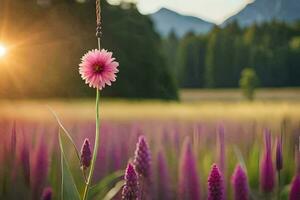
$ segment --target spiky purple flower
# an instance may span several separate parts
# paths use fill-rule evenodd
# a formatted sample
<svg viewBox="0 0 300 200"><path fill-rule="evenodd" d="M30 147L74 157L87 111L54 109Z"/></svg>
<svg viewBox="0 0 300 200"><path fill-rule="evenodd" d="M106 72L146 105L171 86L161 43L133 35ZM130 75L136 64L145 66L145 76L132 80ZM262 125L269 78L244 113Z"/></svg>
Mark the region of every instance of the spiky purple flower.
<svg viewBox="0 0 300 200"><path fill-rule="evenodd" d="M90 143L88 139L86 138L84 141L84 142L81 149L81 167L84 171L85 170L89 167L91 163L92 155L90 147Z"/></svg>
<svg viewBox="0 0 300 200"><path fill-rule="evenodd" d="M246 173L243 168L239 165L237 165L234 172L232 176L232 180L233 192L234 200L248 200L249 198L249 190L248 179Z"/></svg>
<svg viewBox="0 0 300 200"><path fill-rule="evenodd" d="M260 180L261 190L266 193L269 193L273 191L275 184L275 173L273 165L271 147L271 133L267 130L265 130L265 135L264 133L265 139L265 143L264 150L260 165Z"/></svg>
<svg viewBox="0 0 300 200"><path fill-rule="evenodd" d="M289 200L299 200L300 198L300 174L299 174L295 176L292 182L291 187L289 198Z"/></svg>
<svg viewBox="0 0 300 200"><path fill-rule="evenodd" d="M139 195L138 178L135 170L132 164L129 163L127 166L127 167L124 178L125 180L125 184L122 191L122 199L125 200L137 200Z"/></svg>
<svg viewBox="0 0 300 200"><path fill-rule="evenodd" d="M224 194L224 186L222 174L217 165L215 164L213 164L208 180L208 200L223 200L225 199Z"/></svg>
<svg viewBox="0 0 300 200"><path fill-rule="evenodd" d="M159 152L157 160L157 190L158 198L156 199L162 199L167 200L171 199L170 194L170 184L171 186L169 172L165 156L163 153L164 152Z"/></svg>
<svg viewBox="0 0 300 200"><path fill-rule="evenodd" d="M42 196L41 200L51 200L52 198L52 192L53 194L52 189L51 187L47 187L45 188L44 189L42 195Z"/></svg>
<svg viewBox="0 0 300 200"><path fill-rule="evenodd" d="M197 171L197 167L195 158L193 152L192 146L190 141L187 137L184 142L184 143L180 159L179 168L179 180L178 187L179 199L184 200L188 200L192 199L195 200L199 200L200 198L200 188L199 177Z"/></svg>
<svg viewBox="0 0 300 200"><path fill-rule="evenodd" d="M25 139L24 138L23 144L21 148L20 156L21 166L23 171L24 179L25 177L25 182L28 186L30 183L30 155L28 145L25 141Z"/></svg>
<svg viewBox="0 0 300 200"><path fill-rule="evenodd" d="M11 155L16 156L16 148L17 144L16 129L16 123L14 122L13 124L11 136L11 140L10 149Z"/></svg>
<svg viewBox="0 0 300 200"><path fill-rule="evenodd" d="M136 147L134 161L133 161L135 168L135 169L138 174L139 175L147 179L150 178L151 172L151 156L150 152L149 147L144 136L140 136Z"/></svg>
<svg viewBox="0 0 300 200"><path fill-rule="evenodd" d="M283 162L282 147L282 143L281 139L277 138L276 154L276 167L277 171L278 171L282 170L283 166Z"/></svg>
<svg viewBox="0 0 300 200"><path fill-rule="evenodd" d="M33 161L34 162L31 174L32 174L31 179L32 177L33 198L34 199L36 199L40 197L41 191L46 181L48 173L48 166L49 162L48 151L45 143L43 138L41 138L40 143L34 158Z"/></svg>

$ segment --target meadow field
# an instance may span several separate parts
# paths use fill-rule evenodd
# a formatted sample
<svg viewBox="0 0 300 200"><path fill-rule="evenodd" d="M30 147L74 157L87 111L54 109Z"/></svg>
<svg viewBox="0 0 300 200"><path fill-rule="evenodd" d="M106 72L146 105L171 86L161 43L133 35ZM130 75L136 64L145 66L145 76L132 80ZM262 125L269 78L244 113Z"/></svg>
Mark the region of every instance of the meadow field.
<svg viewBox="0 0 300 200"><path fill-rule="evenodd" d="M198 0L154 1L138 0L0 0L0 129L0 200L300 200L300 28L299 1L293 0L216 1Z"/></svg>
<svg viewBox="0 0 300 200"><path fill-rule="evenodd" d="M298 120L300 116L300 89L296 88L292 89L258 89L256 101L250 102L244 99L241 93L238 89L192 90L181 90L180 95L181 101L137 100L113 99L105 98L101 100L101 118L109 120L124 120L126 121L144 119L171 120L207 120L220 121L228 119L245 120L256 120L269 121L280 120L286 118ZM53 117L49 111L49 107L55 110L58 114L67 119L71 119L90 120L94 119L95 104L93 99L43 99L39 100L0 100L0 117L5 118L21 118L37 120L53 120Z"/></svg>
<svg viewBox="0 0 300 200"><path fill-rule="evenodd" d="M143 135L150 149L148 153L151 154L151 182L147 183L149 199L206 199L208 194L208 187L207 182L212 164L216 162L222 171L224 184L224 190L228 199L233 199L233 189L231 185L231 177L238 162L246 168L250 189L251 199L288 199L290 189L290 185L298 165L295 157L299 156L297 152L300 129L300 105L298 89L267 90L258 91L256 102L249 102L239 98L239 90L225 91L220 90L210 91L206 90L186 91L181 92L182 102L172 102L149 100L102 99L100 105L101 130L100 147L95 170L95 183L113 172L123 174L128 162L134 160L136 144L139 136ZM0 199L39 199L45 186L51 187L54 199L60 199L60 158L58 140L59 127L50 109L54 110L75 141L79 150L85 137L93 141L95 128L94 116L95 108L93 100L85 99L66 100L58 99L46 100L0 100L0 123L2 138L0 152L0 162L9 164L1 165L0 192ZM270 129L272 140L272 159L274 175L274 184L269 192L264 190L261 165L266 149L264 140L266 129ZM276 173L275 156L276 144L282 137L283 153L283 168L280 173L280 184L278 184ZM99 195L90 198L94 199L112 199L105 194L116 184L116 180L111 180L111 183L102 189ZM79 165L70 147L68 156L73 170L79 170ZM79 190L83 189L80 173L74 177ZM113 199L121 199L119 192ZM14 192L14 187L18 187L18 193ZM6 152L13 152L14 156Z"/></svg>

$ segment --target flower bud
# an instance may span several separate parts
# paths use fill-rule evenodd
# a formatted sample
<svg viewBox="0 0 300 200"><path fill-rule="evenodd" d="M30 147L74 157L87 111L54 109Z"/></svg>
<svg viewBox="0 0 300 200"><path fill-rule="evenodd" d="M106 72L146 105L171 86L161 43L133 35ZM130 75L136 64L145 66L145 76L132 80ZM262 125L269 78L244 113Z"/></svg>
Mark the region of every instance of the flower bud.
<svg viewBox="0 0 300 200"><path fill-rule="evenodd" d="M85 170L90 167L92 157L92 153L91 152L89 140L86 138L84 141L84 142L81 149L81 167L84 171Z"/></svg>

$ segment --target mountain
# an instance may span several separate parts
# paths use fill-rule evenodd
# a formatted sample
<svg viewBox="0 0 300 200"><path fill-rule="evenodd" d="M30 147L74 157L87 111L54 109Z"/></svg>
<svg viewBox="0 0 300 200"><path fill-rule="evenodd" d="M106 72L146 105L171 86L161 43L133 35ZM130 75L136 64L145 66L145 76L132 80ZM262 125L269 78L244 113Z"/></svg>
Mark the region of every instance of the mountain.
<svg viewBox="0 0 300 200"><path fill-rule="evenodd" d="M162 36L166 36L173 30L174 30L177 36L181 37L187 33L191 31L198 34L201 33L206 33L210 31L214 24L203 20L199 18L191 16L185 16L168 9L164 8L161 8L160 10L150 15L150 17L153 21L154 22L155 28Z"/></svg>
<svg viewBox="0 0 300 200"><path fill-rule="evenodd" d="M223 26L235 20L242 26L246 26L250 25L254 23L260 23L268 21L275 19L286 22L293 22L300 19L300 0L257 0L251 3L250 3L243 9L235 15L230 17L222 24Z"/></svg>

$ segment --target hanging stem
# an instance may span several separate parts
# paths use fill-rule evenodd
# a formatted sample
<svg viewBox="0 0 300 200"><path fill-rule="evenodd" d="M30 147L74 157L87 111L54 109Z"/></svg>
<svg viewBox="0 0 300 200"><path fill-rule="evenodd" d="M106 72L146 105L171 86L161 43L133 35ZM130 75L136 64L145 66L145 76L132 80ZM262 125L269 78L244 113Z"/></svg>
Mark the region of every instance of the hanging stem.
<svg viewBox="0 0 300 200"><path fill-rule="evenodd" d="M97 155L99 147L100 139L100 129L99 110L99 105L100 93L99 89L96 89L96 123L95 140L94 144L93 155L91 163L91 165L88 177L86 183L83 196L83 200L87 200L88 196L89 189L92 181L94 172ZM100 40L101 34L101 15L100 0L96 0L96 20L97 26L96 31L96 35L98 42L98 49L101 50Z"/></svg>

